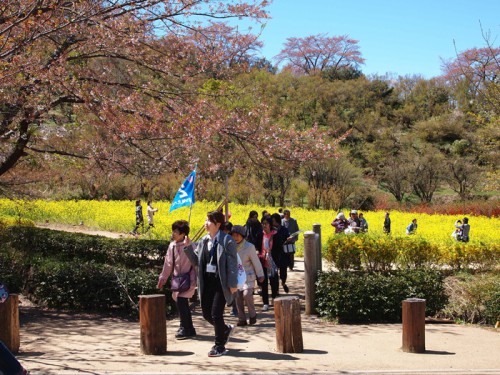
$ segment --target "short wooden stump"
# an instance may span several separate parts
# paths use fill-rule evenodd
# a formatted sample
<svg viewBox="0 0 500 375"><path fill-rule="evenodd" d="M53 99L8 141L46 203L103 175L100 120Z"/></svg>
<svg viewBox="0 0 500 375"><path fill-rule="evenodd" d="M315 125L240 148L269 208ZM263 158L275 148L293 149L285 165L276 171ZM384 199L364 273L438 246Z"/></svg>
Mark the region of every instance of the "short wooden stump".
<svg viewBox="0 0 500 375"><path fill-rule="evenodd" d="M274 299L274 309L276 333L276 351L283 353L299 353L303 352L303 343L301 323L301 310L300 301L298 297L289 296L291 297L281 297Z"/></svg>
<svg viewBox="0 0 500 375"><path fill-rule="evenodd" d="M16 294L10 294L6 301L4 303L0 303L0 339L12 353L18 353L20 346L20 334L19 311L19 296Z"/></svg>
<svg viewBox="0 0 500 375"><path fill-rule="evenodd" d="M156 355L165 354L167 349L166 340L166 320L165 295L161 294L154 295L139 295L139 302L140 328L140 347L143 354L150 355Z"/></svg>
<svg viewBox="0 0 500 375"><path fill-rule="evenodd" d="M419 353L425 352L425 317L426 303L425 299L410 298L403 301L402 306L402 324L403 328L402 333L402 349L404 352Z"/></svg>

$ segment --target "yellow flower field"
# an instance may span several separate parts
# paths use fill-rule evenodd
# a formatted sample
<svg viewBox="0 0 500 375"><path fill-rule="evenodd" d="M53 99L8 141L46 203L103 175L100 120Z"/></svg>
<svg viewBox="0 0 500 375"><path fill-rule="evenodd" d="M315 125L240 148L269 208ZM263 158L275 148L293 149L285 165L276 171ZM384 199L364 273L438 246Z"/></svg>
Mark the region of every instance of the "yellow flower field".
<svg viewBox="0 0 500 375"><path fill-rule="evenodd" d="M86 227L110 231L128 233L135 227L135 201L45 201L41 200L27 201L0 199L0 219L30 220L36 223L50 222L63 224L78 225L83 222ZM405 236L405 227L416 217L418 224L417 235L441 246L452 245L456 243L451 237L455 220L464 218L455 216L420 214L391 211L391 236ZM321 224L323 243L334 233L331 223L338 212L330 210L310 210L302 208L290 208L292 217L296 218L301 230L312 230L313 224ZM143 237L158 239L169 239L171 224L176 220L189 218L189 207L184 207L168 213L170 202L153 202L154 207L160 209L155 216L155 227ZM471 243L496 244L500 243L500 219L465 215L469 217ZM245 224L249 211L254 210L260 214L265 209L272 213L277 212L277 208L254 205L243 205L230 203L229 208L231 215L230 221L234 224ZM190 221L192 235L202 228L207 212L216 208L219 203L202 201L193 204ZM369 225L369 234L383 235L384 211L368 211L363 213ZM146 202L142 202L143 211L146 227ZM301 235L298 244L299 253L303 244ZM347 216L349 210L344 210Z"/></svg>

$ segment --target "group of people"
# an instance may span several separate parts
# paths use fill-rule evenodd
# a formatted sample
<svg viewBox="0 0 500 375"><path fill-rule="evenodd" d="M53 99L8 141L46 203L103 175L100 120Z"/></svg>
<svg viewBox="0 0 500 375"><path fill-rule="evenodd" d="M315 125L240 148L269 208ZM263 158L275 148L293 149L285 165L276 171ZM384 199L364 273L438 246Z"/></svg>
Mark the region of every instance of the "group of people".
<svg viewBox="0 0 500 375"><path fill-rule="evenodd" d="M451 236L456 240L462 242L469 242L469 236L470 230L469 219L466 217L464 217L463 220L457 220L454 225L455 226L455 230L453 231Z"/></svg>
<svg viewBox="0 0 500 375"><path fill-rule="evenodd" d="M358 214L358 210L351 210L349 214L349 219L346 218L344 212L339 212L336 217L331 224L335 229L336 234L340 233L351 234L364 233L368 232L368 224L362 212Z"/></svg>
<svg viewBox="0 0 500 375"><path fill-rule="evenodd" d="M147 214L148 226L144 232L144 226L143 209L141 204L141 200L136 200L135 207L135 214L136 224L134 228L130 233L135 236L139 234L138 229L141 227L144 233L148 231L154 227L154 216L157 211L158 213L158 208L153 208L151 199L147 203Z"/></svg>
<svg viewBox="0 0 500 375"><path fill-rule="evenodd" d="M335 229L335 234L343 233L347 234L360 233L366 233L368 230L368 224L364 218L362 212L358 214L357 210L350 210L349 219L346 219L344 212L339 212L331 224ZM469 242L470 225L468 223L468 218L464 216L463 220L457 220L454 225L455 229L452 233L452 237L458 241L465 242ZM413 218L406 228L406 235L413 235L417 233L418 224L416 218ZM391 221L389 212L386 211L383 224L383 231L386 235L391 233Z"/></svg>
<svg viewBox="0 0 500 375"><path fill-rule="evenodd" d="M271 288L271 295L273 299L279 296L279 287L280 281L284 292L288 294L287 269L293 270L295 245L299 232L297 221L290 217L290 210L284 210L282 215L278 213L270 214L263 212L260 221L256 211L251 211L245 225L233 225L225 220L224 214L220 211L212 211L208 213L204 225L207 234L197 244L189 240L189 225L184 219L172 223L172 240L166 254L163 268L158 280L158 288L162 289L170 276L172 280L184 274L189 281L187 288L172 288L172 296L177 305L180 321L180 326L175 336L179 340L196 337L196 331L193 324L189 301L197 290L203 318L213 326L215 335L214 344L208 354L211 358L226 354L226 346L235 327L225 322L224 316L225 306L236 306L239 326L254 325L258 321L254 301L255 281L260 288L264 311L269 310L269 284ZM244 280L238 280L238 266L244 269ZM248 311L248 321L245 309L245 305Z"/></svg>

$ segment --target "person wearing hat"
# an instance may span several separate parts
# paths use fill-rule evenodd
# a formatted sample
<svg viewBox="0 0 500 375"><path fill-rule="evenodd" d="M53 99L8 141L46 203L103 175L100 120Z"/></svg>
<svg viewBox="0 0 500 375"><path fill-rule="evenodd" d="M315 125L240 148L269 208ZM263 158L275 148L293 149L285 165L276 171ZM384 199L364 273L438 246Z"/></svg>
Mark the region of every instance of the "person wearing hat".
<svg viewBox="0 0 500 375"><path fill-rule="evenodd" d="M336 217L332 222L331 224L335 229L335 234L337 234L344 233L345 229L349 226L349 224L343 212L339 212Z"/></svg>
<svg viewBox="0 0 500 375"><path fill-rule="evenodd" d="M352 232L357 233L359 233L361 225L361 222L358 216L358 214L357 210L351 210L349 219L348 220L349 226Z"/></svg>
<svg viewBox="0 0 500 375"><path fill-rule="evenodd" d="M242 289L237 291L236 296L236 304L238 312L238 326L245 326L249 323L251 325L255 324L257 319L254 303L253 292L255 285L255 279L260 282L264 281L264 272L256 251L255 246L251 243L245 240L246 230L244 226L236 225L232 227L231 235L236 243L236 248L246 274L246 281L244 284ZM247 307L249 316L249 321L247 322L245 311L245 303Z"/></svg>

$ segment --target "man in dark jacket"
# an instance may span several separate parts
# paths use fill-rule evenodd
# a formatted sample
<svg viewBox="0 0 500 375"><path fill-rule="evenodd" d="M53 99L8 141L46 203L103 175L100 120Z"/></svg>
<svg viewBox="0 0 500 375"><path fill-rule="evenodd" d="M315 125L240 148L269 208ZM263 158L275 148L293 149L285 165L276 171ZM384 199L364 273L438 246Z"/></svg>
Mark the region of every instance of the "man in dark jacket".
<svg viewBox="0 0 500 375"><path fill-rule="evenodd" d="M283 289L287 294L290 290L286 284L287 276L287 269L290 264L289 256L283 251L283 246L287 241L289 234L288 229L281 225L281 216L277 213L271 215L274 229L278 232L274 236L271 251L272 258L278 268L279 278L282 284ZM279 284L278 275L274 275L270 277L272 296L274 299L278 294Z"/></svg>
<svg viewBox="0 0 500 375"><path fill-rule="evenodd" d="M282 220L282 226L286 227L291 235L299 231L299 227L296 219L292 218L291 215L290 210L286 209L284 211L284 216ZM294 264L294 251L288 253L289 261L289 269L293 272ZM298 238L298 234L293 236L288 239L287 243L294 246L289 246L289 248L295 249L295 243Z"/></svg>
<svg viewBox="0 0 500 375"><path fill-rule="evenodd" d="M262 239L262 231L263 231L261 223L258 219L258 215L257 211L251 210L245 226L246 231L246 235L245 239L256 247L257 250L261 249L262 243L261 245Z"/></svg>

